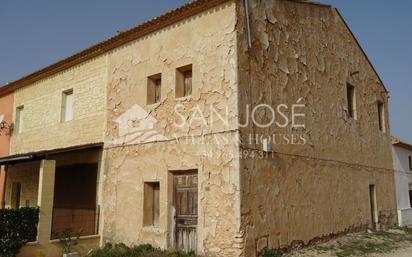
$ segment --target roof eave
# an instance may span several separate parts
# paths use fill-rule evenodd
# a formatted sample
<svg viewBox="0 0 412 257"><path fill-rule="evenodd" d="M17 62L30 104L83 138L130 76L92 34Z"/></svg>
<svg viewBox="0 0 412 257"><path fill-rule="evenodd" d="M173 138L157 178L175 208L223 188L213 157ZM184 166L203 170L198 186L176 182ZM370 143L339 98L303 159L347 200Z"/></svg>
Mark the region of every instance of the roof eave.
<svg viewBox="0 0 412 257"><path fill-rule="evenodd" d="M104 54L120 46L176 23L217 6L235 0L197 0L165 13L155 18L142 23L133 28L92 46L69 57L48 66L20 79L8 83L0 87L0 96L7 94L20 88L52 75L88 60Z"/></svg>
<svg viewBox="0 0 412 257"><path fill-rule="evenodd" d="M346 21L337 8L333 8L339 16L342 21L348 30L358 46L364 56L369 64L376 75L380 83L384 89L386 94L389 94L389 91L388 91L379 74L372 63L356 37L353 32L350 28Z"/></svg>

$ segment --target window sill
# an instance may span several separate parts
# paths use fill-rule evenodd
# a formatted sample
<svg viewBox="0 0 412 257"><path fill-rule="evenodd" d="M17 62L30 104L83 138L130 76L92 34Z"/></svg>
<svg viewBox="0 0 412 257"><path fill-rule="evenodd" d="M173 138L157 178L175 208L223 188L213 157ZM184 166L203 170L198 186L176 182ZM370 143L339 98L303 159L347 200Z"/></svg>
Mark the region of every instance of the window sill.
<svg viewBox="0 0 412 257"><path fill-rule="evenodd" d="M81 241L84 240L99 239L100 237L100 235L90 235L86 236L82 236L78 239ZM38 246L40 243L37 241L27 242L26 246ZM61 241L58 239L52 239L54 240L50 240L49 243L53 244L58 243ZM72 239L74 240L77 239L73 237Z"/></svg>
<svg viewBox="0 0 412 257"><path fill-rule="evenodd" d="M159 103L153 103L145 105L150 109L154 109L160 106L161 104L161 102L157 102Z"/></svg>
<svg viewBox="0 0 412 257"><path fill-rule="evenodd" d="M161 231L159 227L155 226L144 226L143 229L143 231L147 232L156 233L160 233Z"/></svg>
<svg viewBox="0 0 412 257"><path fill-rule="evenodd" d="M96 235L80 236L79 239L80 241L83 240L97 239L100 238L100 235L96 234L98 235ZM49 241L51 242L49 243L58 243L61 241L58 239L54 239ZM74 240L77 238L73 237L70 239Z"/></svg>
<svg viewBox="0 0 412 257"><path fill-rule="evenodd" d="M189 101L193 99L193 95L187 95L189 96L178 97L174 99L177 101L183 101L181 102L185 101Z"/></svg>

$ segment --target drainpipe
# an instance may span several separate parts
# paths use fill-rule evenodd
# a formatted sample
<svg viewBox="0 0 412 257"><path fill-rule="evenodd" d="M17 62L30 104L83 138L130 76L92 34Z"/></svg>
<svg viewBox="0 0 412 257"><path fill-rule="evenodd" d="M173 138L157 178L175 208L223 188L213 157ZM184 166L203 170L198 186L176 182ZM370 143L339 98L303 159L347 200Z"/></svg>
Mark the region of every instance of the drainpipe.
<svg viewBox="0 0 412 257"><path fill-rule="evenodd" d="M247 44L249 49L252 47L251 36L250 18L249 15L249 1L247 0L243 0L244 8L245 21L246 35Z"/></svg>

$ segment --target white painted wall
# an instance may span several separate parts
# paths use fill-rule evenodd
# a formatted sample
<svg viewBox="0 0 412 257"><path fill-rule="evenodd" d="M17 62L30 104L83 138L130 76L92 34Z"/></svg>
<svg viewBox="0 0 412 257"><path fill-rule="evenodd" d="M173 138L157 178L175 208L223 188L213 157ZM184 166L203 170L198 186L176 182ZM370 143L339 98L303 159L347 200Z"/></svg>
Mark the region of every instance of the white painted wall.
<svg viewBox="0 0 412 257"><path fill-rule="evenodd" d="M395 175L396 193L397 199L398 213L399 225L401 226L412 225L412 208L410 204L409 193L409 184L412 183L412 171L409 170L409 156L412 156L412 151L411 151L395 145L392 147L393 151L393 155Z"/></svg>

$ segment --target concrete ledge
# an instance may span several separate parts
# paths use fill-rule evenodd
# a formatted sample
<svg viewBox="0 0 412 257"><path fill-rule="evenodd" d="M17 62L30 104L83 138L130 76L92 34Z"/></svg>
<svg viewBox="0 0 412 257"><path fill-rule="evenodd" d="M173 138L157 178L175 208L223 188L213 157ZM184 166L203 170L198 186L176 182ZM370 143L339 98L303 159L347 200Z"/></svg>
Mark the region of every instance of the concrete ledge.
<svg viewBox="0 0 412 257"><path fill-rule="evenodd" d="M82 236L79 238L79 242L80 241L84 240L97 239L95 238L100 239L101 236L99 235L89 235L87 236ZM54 239L49 241L51 242L49 243L58 243L59 241L59 239ZM77 238L73 237L70 239L74 240Z"/></svg>

